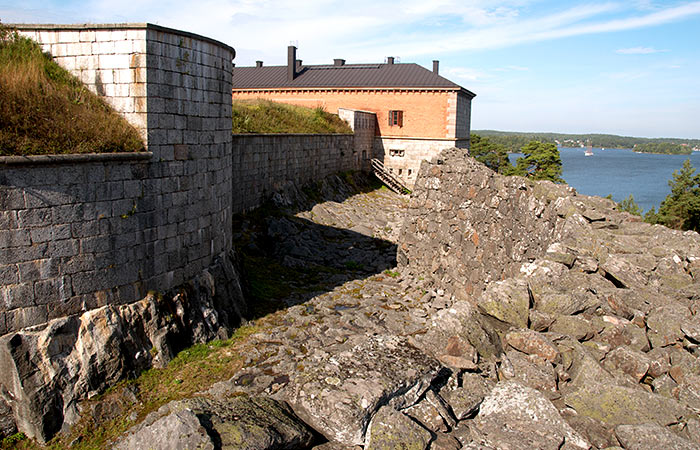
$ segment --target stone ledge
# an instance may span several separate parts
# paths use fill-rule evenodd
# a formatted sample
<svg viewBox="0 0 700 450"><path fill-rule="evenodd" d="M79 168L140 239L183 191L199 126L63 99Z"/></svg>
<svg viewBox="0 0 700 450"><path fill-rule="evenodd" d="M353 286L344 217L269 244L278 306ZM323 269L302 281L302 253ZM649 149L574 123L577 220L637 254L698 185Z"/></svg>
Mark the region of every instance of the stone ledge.
<svg viewBox="0 0 700 450"><path fill-rule="evenodd" d="M73 30L77 31L96 30L122 30L139 29L157 31L173 34L196 39L214 44L232 52L235 59L236 52L234 48L220 41L193 33L166 27L149 23L107 23L93 24L89 23L77 24L35 24L15 23L4 25L10 28L14 28L21 31L41 30L46 31Z"/></svg>
<svg viewBox="0 0 700 450"><path fill-rule="evenodd" d="M349 136L354 136L354 133L232 133L233 138L240 137L298 137L316 137L314 136L323 137Z"/></svg>
<svg viewBox="0 0 700 450"><path fill-rule="evenodd" d="M153 152L130 152L126 153L102 153L41 155L21 156L0 156L0 167L4 166L19 165L42 165L57 164L80 163L118 161L128 161L149 160L153 157Z"/></svg>

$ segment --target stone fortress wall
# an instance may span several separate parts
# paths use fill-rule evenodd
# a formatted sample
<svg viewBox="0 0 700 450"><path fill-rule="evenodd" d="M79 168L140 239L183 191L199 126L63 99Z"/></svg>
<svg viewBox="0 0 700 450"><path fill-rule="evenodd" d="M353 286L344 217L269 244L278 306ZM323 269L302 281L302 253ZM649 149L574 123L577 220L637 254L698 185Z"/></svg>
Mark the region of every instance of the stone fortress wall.
<svg viewBox="0 0 700 450"><path fill-rule="evenodd" d="M251 134L251 135L234 135L233 166L233 207L236 212L248 211L257 207L274 192L283 190L291 184L302 185L309 182L322 179L334 173L359 168L353 135L347 134L316 135L312 134Z"/></svg>
<svg viewBox="0 0 700 450"><path fill-rule="evenodd" d="M147 151L131 154L0 157L0 335L111 304L125 304L142 298L151 290L165 292L193 278L232 247L232 214L255 207L280 184L318 179L334 172L359 168L352 135L315 136L231 136L231 75L235 49L212 39L150 24L110 24L106 25L17 25L20 33L34 39L62 65L99 94L141 131Z"/></svg>

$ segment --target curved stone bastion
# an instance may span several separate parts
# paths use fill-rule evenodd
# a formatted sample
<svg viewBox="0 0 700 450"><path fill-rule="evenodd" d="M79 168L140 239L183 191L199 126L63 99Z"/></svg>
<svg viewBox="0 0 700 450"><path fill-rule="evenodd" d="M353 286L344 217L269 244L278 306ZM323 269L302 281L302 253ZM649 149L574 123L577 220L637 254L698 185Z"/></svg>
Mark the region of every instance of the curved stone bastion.
<svg viewBox="0 0 700 450"><path fill-rule="evenodd" d="M15 25L21 34L34 39L62 65L100 95L141 132L148 152L130 154L0 157L0 337L0 365L0 410L11 409L21 429L31 436L47 439L60 428L73 399L102 388L118 374L125 375L129 369L148 366L128 359L155 346L149 338L125 339L123 335L111 336L111 348L138 345L116 354L115 368L97 369L65 398L54 385L68 382L64 372L80 371L62 364L47 367L37 366L37 354L25 353L30 349L68 355L78 339L79 323L64 324L53 348L46 348L46 342L33 343L28 327L41 326L55 319L83 316L77 322L87 323L86 315L145 299L150 291L165 292L203 275L218 259L228 265L231 244L232 193L231 75L235 49L209 38L150 24L120 24L112 25ZM155 320L144 307L144 317L132 310L127 328L138 329L137 321ZM86 362L107 350L98 346L83 356ZM210 324L229 325L229 321L210 317ZM199 338L216 337L216 326ZM110 325L109 314L102 319Z"/></svg>

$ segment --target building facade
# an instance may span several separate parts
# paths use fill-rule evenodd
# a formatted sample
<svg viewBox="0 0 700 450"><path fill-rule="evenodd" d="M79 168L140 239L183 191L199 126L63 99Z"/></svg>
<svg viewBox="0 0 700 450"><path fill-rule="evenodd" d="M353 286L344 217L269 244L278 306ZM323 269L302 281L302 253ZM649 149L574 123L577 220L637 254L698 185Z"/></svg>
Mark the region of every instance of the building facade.
<svg viewBox="0 0 700 450"><path fill-rule="evenodd" d="M432 72L416 64L398 64L391 57L383 64L347 64L341 59L336 59L332 65L303 65L296 57L296 48L291 45L288 49L288 64L284 66L266 66L260 61L253 67L233 67L233 99L263 99L309 107L321 107L330 112L338 112L343 109L374 113L375 119L375 136L370 157L379 158L391 173L412 188L421 160L431 158L445 148L455 147L469 149L471 101L475 94L443 77L438 74L438 62L434 60Z"/></svg>

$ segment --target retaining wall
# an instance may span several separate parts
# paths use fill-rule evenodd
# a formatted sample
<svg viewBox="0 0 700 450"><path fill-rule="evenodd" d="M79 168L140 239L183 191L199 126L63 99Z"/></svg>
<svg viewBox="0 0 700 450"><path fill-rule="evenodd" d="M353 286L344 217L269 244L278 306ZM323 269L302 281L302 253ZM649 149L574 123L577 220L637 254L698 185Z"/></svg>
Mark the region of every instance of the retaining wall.
<svg viewBox="0 0 700 450"><path fill-rule="evenodd" d="M259 134L255 135L233 135L233 212L245 212L258 206L273 193L291 184L302 184L321 179L337 172L358 169L359 156L354 144L356 138L352 135L335 134L330 135L291 134Z"/></svg>
<svg viewBox="0 0 700 450"><path fill-rule="evenodd" d="M148 152L143 154L44 157L7 157L0 159L0 334L108 304L130 302L144 297L148 290L169 290L199 273L231 246L232 183L231 90L232 48L207 38L149 24L72 26L20 25L20 32L35 39L65 67L85 81L92 90L101 95L142 132Z"/></svg>

